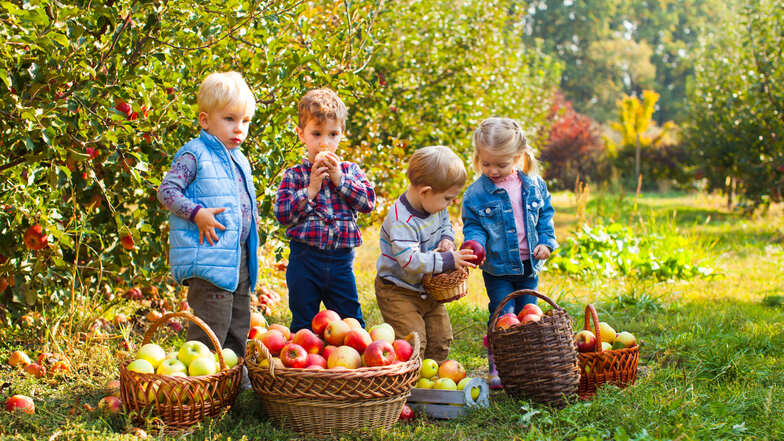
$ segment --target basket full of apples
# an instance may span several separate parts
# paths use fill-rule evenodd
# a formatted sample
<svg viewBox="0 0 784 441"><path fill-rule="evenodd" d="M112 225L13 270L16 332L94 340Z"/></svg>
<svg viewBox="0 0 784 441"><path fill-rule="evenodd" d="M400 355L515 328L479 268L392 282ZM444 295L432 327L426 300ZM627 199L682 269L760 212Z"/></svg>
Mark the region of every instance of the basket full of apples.
<svg viewBox="0 0 784 441"><path fill-rule="evenodd" d="M582 399L592 398L600 384L609 383L622 388L634 383L637 377L639 353L639 346L634 335L626 331L618 333L606 322L600 322L596 311L592 304L588 304L585 309L585 318L584 329L574 335L578 350L578 359L580 370L580 380L578 394ZM590 320L593 320L594 332L590 331Z"/></svg>
<svg viewBox="0 0 784 441"><path fill-rule="evenodd" d="M440 303L446 303L454 301L464 297L467 293L467 282L469 274L467 269L457 269L450 271L433 275L428 273L423 279L423 287L429 296ZM471 263L480 264L485 259L485 252L484 248L479 242L472 240L468 240L463 243L460 248L461 250L468 249L473 250L474 258L470 259Z"/></svg>
<svg viewBox="0 0 784 441"><path fill-rule="evenodd" d="M292 335L286 336L287 327L272 324L267 331L250 340L246 354L248 371L252 386L260 399L265 412L275 424L288 427L302 433L321 435L344 432L362 428L388 428L397 421L407 398L417 380L420 366L420 341L416 332L403 339L395 339L394 329L384 322L365 331L352 317L343 319L334 311L322 310L312 319L312 329L301 329Z"/></svg>
<svg viewBox="0 0 784 441"><path fill-rule="evenodd" d="M491 317L488 332L489 347L505 391L510 395L523 397L537 402L561 405L577 393L579 378L576 347L573 337L572 322L567 312L548 297L533 290L519 290L510 294L502 300ZM527 304L517 316L513 313L501 314L506 304L516 298L525 295L532 295L544 300L552 307L544 313L536 304Z"/></svg>
<svg viewBox="0 0 784 441"><path fill-rule="evenodd" d="M232 404L238 395L244 361L228 348L222 349L214 333L207 324L197 317L187 312L175 312L166 314L152 324L145 334L142 345L137 352L135 360L124 362L120 367L120 387L121 399L126 409L138 419L146 415L154 415L160 418L168 430L182 430L209 417L213 417ZM175 351L166 352L160 345L150 342L158 327L175 317L181 317L193 322L207 334L214 348L214 352L200 341L189 341L183 344Z"/></svg>

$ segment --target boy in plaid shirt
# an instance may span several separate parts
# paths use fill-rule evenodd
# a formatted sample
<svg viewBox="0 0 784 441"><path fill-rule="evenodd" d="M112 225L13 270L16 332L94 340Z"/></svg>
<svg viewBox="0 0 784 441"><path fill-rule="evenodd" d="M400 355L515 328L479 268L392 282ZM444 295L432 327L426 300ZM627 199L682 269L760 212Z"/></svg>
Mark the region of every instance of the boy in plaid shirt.
<svg viewBox="0 0 784 441"><path fill-rule="evenodd" d="M342 318L353 317L364 326L352 265L354 256L353 248L361 245L361 234L356 222L357 212L369 213L374 209L375 195L373 187L357 164L341 160L335 153L345 128L347 109L336 93L328 89L317 89L307 92L298 105L299 122L296 130L300 140L306 146L306 155L302 162L286 170L278 191L274 210L277 220L287 227L286 233L290 240L290 253L286 276L289 293L289 307L292 313L291 332L309 327L322 302L326 308L336 311Z"/></svg>

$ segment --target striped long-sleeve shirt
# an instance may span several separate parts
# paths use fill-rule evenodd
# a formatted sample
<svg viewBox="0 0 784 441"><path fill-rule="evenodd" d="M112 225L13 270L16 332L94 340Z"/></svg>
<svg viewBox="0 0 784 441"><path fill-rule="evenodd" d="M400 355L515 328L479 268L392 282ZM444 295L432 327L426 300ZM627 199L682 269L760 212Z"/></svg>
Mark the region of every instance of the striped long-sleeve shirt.
<svg viewBox="0 0 784 441"><path fill-rule="evenodd" d="M381 254L377 262L377 272L378 276L401 287L423 293L422 280L425 274L446 272L455 269L453 253L435 251L440 241L445 238L455 240L448 213L446 209L434 214L430 214L412 207L404 194L393 203L381 227L380 242Z"/></svg>

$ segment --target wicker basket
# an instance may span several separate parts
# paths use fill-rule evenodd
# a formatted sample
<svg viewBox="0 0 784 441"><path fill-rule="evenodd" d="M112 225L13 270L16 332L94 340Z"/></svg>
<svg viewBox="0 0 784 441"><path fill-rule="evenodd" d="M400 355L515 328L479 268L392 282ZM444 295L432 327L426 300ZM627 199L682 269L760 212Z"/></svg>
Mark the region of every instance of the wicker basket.
<svg viewBox="0 0 784 441"><path fill-rule="evenodd" d="M467 293L467 288L468 270L462 269L457 269L453 271L434 275L426 274L423 280L423 287L428 294L432 298L440 303L446 303L454 301L464 297Z"/></svg>
<svg viewBox="0 0 784 441"><path fill-rule="evenodd" d="M587 304L585 311L585 318L584 329L590 330L590 320L593 320L596 339L596 352L578 352L578 358L580 370L580 380L578 394L582 399L588 399L595 395L597 389L601 384L609 383L622 388L634 383L637 377L639 353L639 345L626 348L603 351L599 325L598 315L593 305Z"/></svg>
<svg viewBox="0 0 784 441"><path fill-rule="evenodd" d="M228 369L223 358L221 346L214 333L207 324L197 317L187 312L167 313L151 325L145 334L142 345L149 343L157 328L173 318L181 317L192 321L208 335L215 349L221 370L214 375L179 377L163 375L139 373L127 370L128 360L120 366L121 399L127 411L134 415L137 420L142 420L146 415L159 417L169 431L181 430L201 421L205 418L215 416L233 404L239 391L244 361L241 356L234 367Z"/></svg>
<svg viewBox="0 0 784 441"><path fill-rule="evenodd" d="M246 356L249 375L254 390L259 397L266 413L278 427L287 427L301 433L320 436L351 431L362 428L389 428L397 421L403 406L419 376L421 361L419 356L420 342L417 334L413 333L406 338L413 341L413 351L410 361L379 367L364 367L352 370L330 370L300 369L275 367L272 356L264 345L253 340L249 342ZM260 366L261 360L268 360L269 368Z"/></svg>
<svg viewBox="0 0 784 441"><path fill-rule="evenodd" d="M498 306L491 317L488 333L489 346L500 378L507 393L513 396L518 396L538 402L559 405L565 404L578 390L579 378L576 345L574 341L571 319L564 309L555 304L549 297L532 290L519 290L508 295ZM537 322L531 322L506 329L496 329L496 322L505 305L515 298L524 295L532 295L547 301L553 308Z"/></svg>

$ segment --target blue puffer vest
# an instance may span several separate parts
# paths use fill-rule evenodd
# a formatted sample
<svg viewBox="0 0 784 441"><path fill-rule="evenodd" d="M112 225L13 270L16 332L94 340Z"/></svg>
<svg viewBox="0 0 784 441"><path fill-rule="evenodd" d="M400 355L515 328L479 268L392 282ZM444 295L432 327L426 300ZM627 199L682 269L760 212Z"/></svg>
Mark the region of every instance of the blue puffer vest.
<svg viewBox="0 0 784 441"><path fill-rule="evenodd" d="M225 227L224 231L215 229L219 241L212 246L205 239L203 244L199 244L199 231L195 223L172 214L169 218L169 263L174 277L180 284L192 277L203 279L224 290L233 291L238 287L241 255L240 240L242 216L236 181L237 164L242 172L251 203L251 221L250 234L247 241L249 274L251 290L255 290L258 272L257 249L258 245L256 196L248 160L238 148L227 150L217 138L202 130L200 137L189 141L175 155L175 159L185 153L192 153L196 159L197 167L195 180L184 190L184 196L203 207L213 208L226 207L225 211L214 216Z"/></svg>

